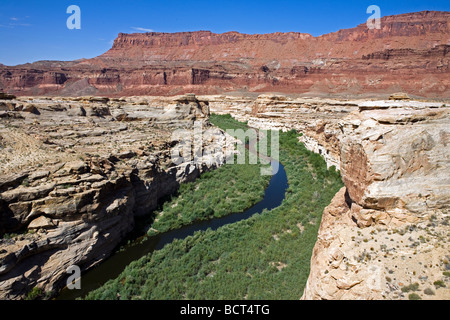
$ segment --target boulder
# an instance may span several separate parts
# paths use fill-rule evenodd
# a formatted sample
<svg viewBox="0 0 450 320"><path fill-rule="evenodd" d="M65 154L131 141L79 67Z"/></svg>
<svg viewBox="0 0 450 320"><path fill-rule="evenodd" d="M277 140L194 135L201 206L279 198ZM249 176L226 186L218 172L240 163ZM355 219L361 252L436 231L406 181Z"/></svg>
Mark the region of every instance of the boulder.
<svg viewBox="0 0 450 320"><path fill-rule="evenodd" d="M40 113L36 106L33 104L27 103L23 105L22 111L25 112L34 114L39 115Z"/></svg>
<svg viewBox="0 0 450 320"><path fill-rule="evenodd" d="M71 116L86 116L86 110L81 106L71 106L71 107L68 111L68 115Z"/></svg>
<svg viewBox="0 0 450 320"><path fill-rule="evenodd" d="M35 229L46 229L53 228L57 225L53 222L53 220L44 216L40 216L32 221L28 226L28 229L32 230Z"/></svg>

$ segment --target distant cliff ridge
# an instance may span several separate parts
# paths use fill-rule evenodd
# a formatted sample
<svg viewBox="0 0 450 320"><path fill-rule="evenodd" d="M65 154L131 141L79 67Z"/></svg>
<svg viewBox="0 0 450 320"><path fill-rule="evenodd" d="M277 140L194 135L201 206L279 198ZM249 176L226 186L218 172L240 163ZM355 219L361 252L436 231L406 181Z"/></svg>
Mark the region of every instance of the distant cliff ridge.
<svg viewBox="0 0 450 320"><path fill-rule="evenodd" d="M381 29L369 30L365 23L352 28L316 37L303 33L242 34L234 31L221 34L205 31L170 33L152 33L119 34L110 50L96 58L69 62L46 61L12 67L0 66L0 90L21 95L55 94L62 95L103 95L110 96L133 95L174 95L189 92L204 94L213 94L231 91L304 93L319 94L382 94L404 91L412 95L428 97L450 97L449 84L450 12L425 11L384 17L381 22Z"/></svg>

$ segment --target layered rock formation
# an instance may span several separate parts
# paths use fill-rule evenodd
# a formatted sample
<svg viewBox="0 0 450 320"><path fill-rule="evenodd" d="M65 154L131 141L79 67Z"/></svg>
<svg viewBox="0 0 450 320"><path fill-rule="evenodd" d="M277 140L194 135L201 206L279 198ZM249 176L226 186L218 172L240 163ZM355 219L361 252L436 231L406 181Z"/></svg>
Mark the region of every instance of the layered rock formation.
<svg viewBox="0 0 450 320"><path fill-rule="evenodd" d="M171 134L178 128L192 130L195 119L207 127L209 108L218 113L229 113L257 128L266 129L298 130L307 148L322 155L330 166L340 168L345 186L325 210L311 264L311 271L303 299L406 299L414 290L422 298L450 299L448 234L449 212L449 109L441 102L339 100L268 94L251 97L252 92L292 92L320 96L388 95L402 91L413 97L449 98L449 12L421 12L382 18L381 30L370 30L364 25L318 37L297 33L248 35L232 32L218 35L207 31L175 33L120 34L109 51L97 58L67 62L41 62L13 67L0 65L0 90L19 95L60 95L53 98L17 98L11 95L0 94L0 236L0 298L23 298L33 286L49 293L64 285L68 267L75 264L86 270L106 258L133 227L135 218L152 210L160 198L174 191L181 182L193 179L201 172L222 163L224 154L215 152L223 147L223 132L205 133L208 143L204 146L209 156L196 163L189 161L174 164L169 150L177 150L178 142ZM203 94L242 91L247 95L163 98L135 97L110 99L89 97L67 98L62 96L173 95L192 91ZM403 94L392 99L407 97Z"/></svg>
<svg viewBox="0 0 450 320"><path fill-rule="evenodd" d="M107 258L134 227L135 218L149 213L156 208L159 199L174 192L182 182L194 180L201 172L219 166L224 162L227 145L223 131L209 127L209 103L198 100L193 94L171 98L139 98L113 99L88 97L76 98L31 99L25 98L0 101L0 299L16 299L25 297L30 290L37 288L37 292L52 294L63 286L68 276L67 269L74 264L85 270ZM181 128L185 136L196 128L200 128L203 135L202 153L196 153L196 161L189 155L184 154L182 160L174 162L172 151L181 143L174 133Z"/></svg>
<svg viewBox="0 0 450 320"><path fill-rule="evenodd" d="M408 299L413 292L423 299L450 299L449 280L448 274L450 253L449 246L450 180L448 176L450 169L448 136L450 121L450 111L448 107L436 107L411 103L407 108L372 102L360 104L360 109L341 121L340 152L341 171L345 187L339 192L325 211L311 263L311 272L303 299Z"/></svg>
<svg viewBox="0 0 450 320"><path fill-rule="evenodd" d="M415 96L436 97L449 97L449 29L450 13L425 11L385 17L381 21L381 29L369 30L366 24L317 37L297 32L250 35L233 32L215 34L207 31L172 33L119 34L110 51L96 58L69 62L41 62L12 67L0 66L0 90L23 95L54 94L74 96L85 95L174 95L187 92L195 92L199 94L215 94L230 91L261 92L284 92L307 93L317 95L337 94L344 95L366 94L375 95L403 91Z"/></svg>

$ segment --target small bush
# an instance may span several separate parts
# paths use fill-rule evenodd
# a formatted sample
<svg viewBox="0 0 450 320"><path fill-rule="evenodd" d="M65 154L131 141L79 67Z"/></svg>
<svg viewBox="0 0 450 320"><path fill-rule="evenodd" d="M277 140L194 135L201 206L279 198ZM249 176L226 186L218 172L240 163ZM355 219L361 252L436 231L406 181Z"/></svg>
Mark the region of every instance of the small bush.
<svg viewBox="0 0 450 320"><path fill-rule="evenodd" d="M402 287L401 291L404 292L417 291L419 288L419 284L417 283L413 283L415 284L409 284L411 285Z"/></svg>
<svg viewBox="0 0 450 320"><path fill-rule="evenodd" d="M412 293L408 295L409 300L422 300L422 299L419 295L415 293Z"/></svg>
<svg viewBox="0 0 450 320"><path fill-rule="evenodd" d="M43 293L42 289L38 288L39 287L35 287L30 291L28 292L25 298L25 300L35 300L40 297L41 297Z"/></svg>
<svg viewBox="0 0 450 320"><path fill-rule="evenodd" d="M25 187L29 187L30 183L29 184L29 179L27 176L21 183L21 185Z"/></svg>
<svg viewBox="0 0 450 320"><path fill-rule="evenodd" d="M441 287L446 287L445 283L441 280L438 280L432 283L435 285L436 289L440 288Z"/></svg>
<svg viewBox="0 0 450 320"><path fill-rule="evenodd" d="M427 295L435 295L434 291L432 289L428 288L424 290L424 293Z"/></svg>

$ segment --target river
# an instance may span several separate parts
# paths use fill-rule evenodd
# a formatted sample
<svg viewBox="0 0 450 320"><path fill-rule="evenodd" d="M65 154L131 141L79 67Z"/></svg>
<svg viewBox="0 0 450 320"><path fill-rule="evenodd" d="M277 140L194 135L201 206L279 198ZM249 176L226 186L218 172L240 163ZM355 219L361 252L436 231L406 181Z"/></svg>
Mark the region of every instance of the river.
<svg viewBox="0 0 450 320"><path fill-rule="evenodd" d="M271 159L271 166L274 173L265 192L264 198L259 202L250 208L241 213L235 213L219 218L214 218L207 220L199 221L181 228L142 239L137 240L133 243L128 245L95 267L83 274L81 278L81 289L76 289L70 290L65 287L57 297L56 300L72 300L84 296L91 291L98 288L111 279L118 277L128 264L154 251L163 248L166 244L170 243L175 239L183 239L193 234L198 231L204 231L208 229L215 230L225 225L246 219L257 213L261 213L265 209L270 210L279 206L283 201L288 184L287 176L283 166L278 161Z"/></svg>

